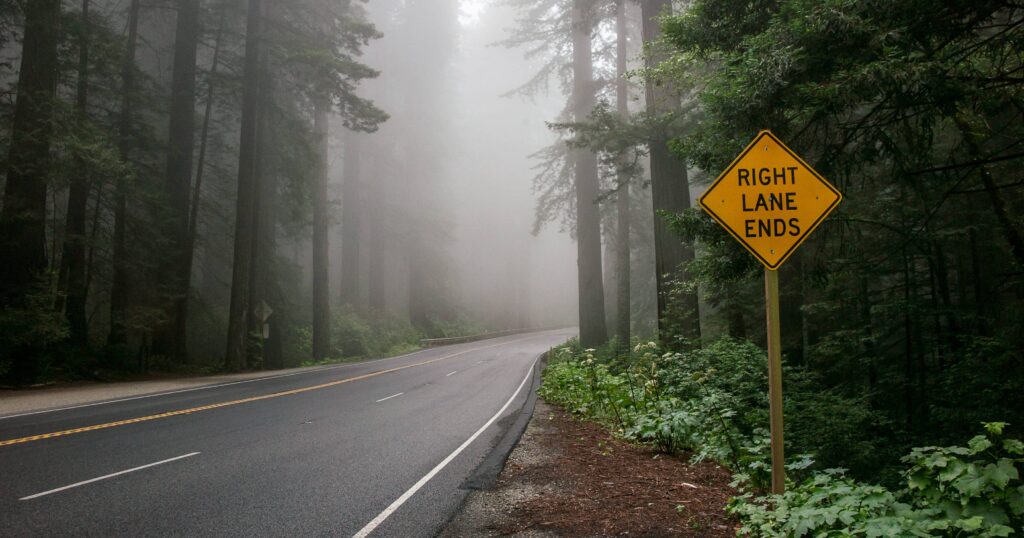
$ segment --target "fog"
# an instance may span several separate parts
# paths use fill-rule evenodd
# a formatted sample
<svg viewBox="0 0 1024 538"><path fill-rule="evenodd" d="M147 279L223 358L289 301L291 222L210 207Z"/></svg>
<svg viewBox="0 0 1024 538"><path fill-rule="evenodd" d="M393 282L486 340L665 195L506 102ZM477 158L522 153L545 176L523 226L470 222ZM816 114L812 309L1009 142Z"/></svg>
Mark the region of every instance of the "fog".
<svg viewBox="0 0 1024 538"><path fill-rule="evenodd" d="M614 206L600 201L616 189L616 174L605 165L591 173L588 232L605 258L578 263L576 208L566 133L550 126L571 118L569 36L559 26L548 44L508 43L527 15L527 4L499 0L383 0L339 2L316 0L66 0L0 8L0 81L6 88L0 112L2 154L12 156L4 182L5 248L10 257L4 299L43 317L27 338L37 346L71 343L52 364L60 369L74 362L78 350L105 350L87 367L122 371L276 368L314 362L389 355L419 346L422 339L577 325L581 311L614 320ZM632 223L632 323L642 331L653 323L651 218ZM606 10L593 38L596 93L607 100L615 77L606 46L614 40ZM605 314L579 301L581 285L597 298L602 288L578 278L583 266L590 275L604 270ZM631 197L636 215L650 215L650 192L637 188ZM21 94L58 105L30 111ZM634 35L631 53L634 68L641 49ZM535 92L515 92L533 80ZM13 128L18 113L28 127Z"/></svg>
<svg viewBox="0 0 1024 538"><path fill-rule="evenodd" d="M500 46L515 13L510 6L484 0L464 0L458 4L448 2L449 24L426 25L421 17L410 23L399 2L377 1L368 3L369 19L385 34L367 47L366 62L382 73L359 92L377 102L391 116L378 132L365 136L369 145L387 145L407 155L414 155L417 162L393 162L369 172L368 180L384 183L402 192L387 205L385 221L373 224L385 228L391 240L422 243L427 251L418 258L427 265L425 277L444 295L434 298L461 315L499 329L570 325L576 323L576 249L571 237L556 226L547 226L533 234L536 200L532 187L537 161L530 156L556 140L556 134L545 126L564 108L565 97L557 91L528 98L505 95L531 78L542 65L524 58L524 50ZM399 278L389 289L386 308L398 314L409 307L403 276L419 269L407 247L387 254L393 265L384 270ZM343 141L333 146L331 175L339 186L345 179ZM444 10L444 2L429 6L438 18ZM339 226L331 240L340 245L344 240Z"/></svg>

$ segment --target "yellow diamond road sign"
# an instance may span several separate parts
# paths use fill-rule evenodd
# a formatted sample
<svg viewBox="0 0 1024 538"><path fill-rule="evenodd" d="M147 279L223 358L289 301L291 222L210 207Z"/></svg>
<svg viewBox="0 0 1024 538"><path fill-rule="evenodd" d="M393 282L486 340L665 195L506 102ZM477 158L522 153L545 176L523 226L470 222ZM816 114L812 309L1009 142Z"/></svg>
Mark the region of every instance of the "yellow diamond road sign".
<svg viewBox="0 0 1024 538"><path fill-rule="evenodd" d="M842 195L830 184L771 133L767 130L761 132L716 180L699 200L701 206L770 270L778 269L808 236L841 201Z"/></svg>

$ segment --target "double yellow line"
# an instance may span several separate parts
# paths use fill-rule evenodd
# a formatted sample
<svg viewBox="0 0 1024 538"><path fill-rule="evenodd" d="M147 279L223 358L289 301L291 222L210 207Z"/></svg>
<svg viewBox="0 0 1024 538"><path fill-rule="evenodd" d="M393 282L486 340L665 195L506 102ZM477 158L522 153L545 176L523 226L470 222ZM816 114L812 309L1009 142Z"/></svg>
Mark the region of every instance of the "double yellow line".
<svg viewBox="0 0 1024 538"><path fill-rule="evenodd" d="M521 341L527 338L523 338L507 342L463 351L434 359L373 372L366 374L307 387L207 405L139 417L60 431L0 441L0 447L65 436L144 422L176 416L185 415L257 401L309 392L374 377L393 372L437 362L472 352Z"/></svg>

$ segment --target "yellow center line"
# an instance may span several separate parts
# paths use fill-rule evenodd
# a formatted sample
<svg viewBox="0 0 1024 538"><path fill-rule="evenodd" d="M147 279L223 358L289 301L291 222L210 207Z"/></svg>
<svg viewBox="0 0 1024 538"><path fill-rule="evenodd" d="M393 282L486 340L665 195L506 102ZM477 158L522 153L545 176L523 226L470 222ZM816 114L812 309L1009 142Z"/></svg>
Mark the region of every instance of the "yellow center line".
<svg viewBox="0 0 1024 538"><path fill-rule="evenodd" d="M263 400L313 391L361 380L397 371L438 362L472 352L521 341L528 338L523 338L515 340L463 351L434 359L392 368L312 386L235 400L150 415L117 421L48 433L6 440L0 440L0 447L64 436L150 421L170 417L189 414Z"/></svg>

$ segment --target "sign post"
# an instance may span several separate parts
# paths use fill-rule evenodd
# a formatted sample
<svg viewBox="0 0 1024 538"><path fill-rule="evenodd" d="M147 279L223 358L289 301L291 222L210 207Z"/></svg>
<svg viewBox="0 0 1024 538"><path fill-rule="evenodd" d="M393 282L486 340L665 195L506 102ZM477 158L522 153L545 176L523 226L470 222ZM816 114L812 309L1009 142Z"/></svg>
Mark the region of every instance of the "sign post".
<svg viewBox="0 0 1024 538"><path fill-rule="evenodd" d="M772 493L782 494L785 486L782 396L782 382L778 269L841 201L842 197L838 191L768 130L760 133L715 181L700 199L700 206L765 266L765 296L767 331L772 470Z"/></svg>
<svg viewBox="0 0 1024 538"><path fill-rule="evenodd" d="M273 313L273 309L265 301L261 300L259 304L255 307L254 312L260 323L260 344L261 363L265 357L265 342L269 337L270 326L268 322L269 319Z"/></svg>

